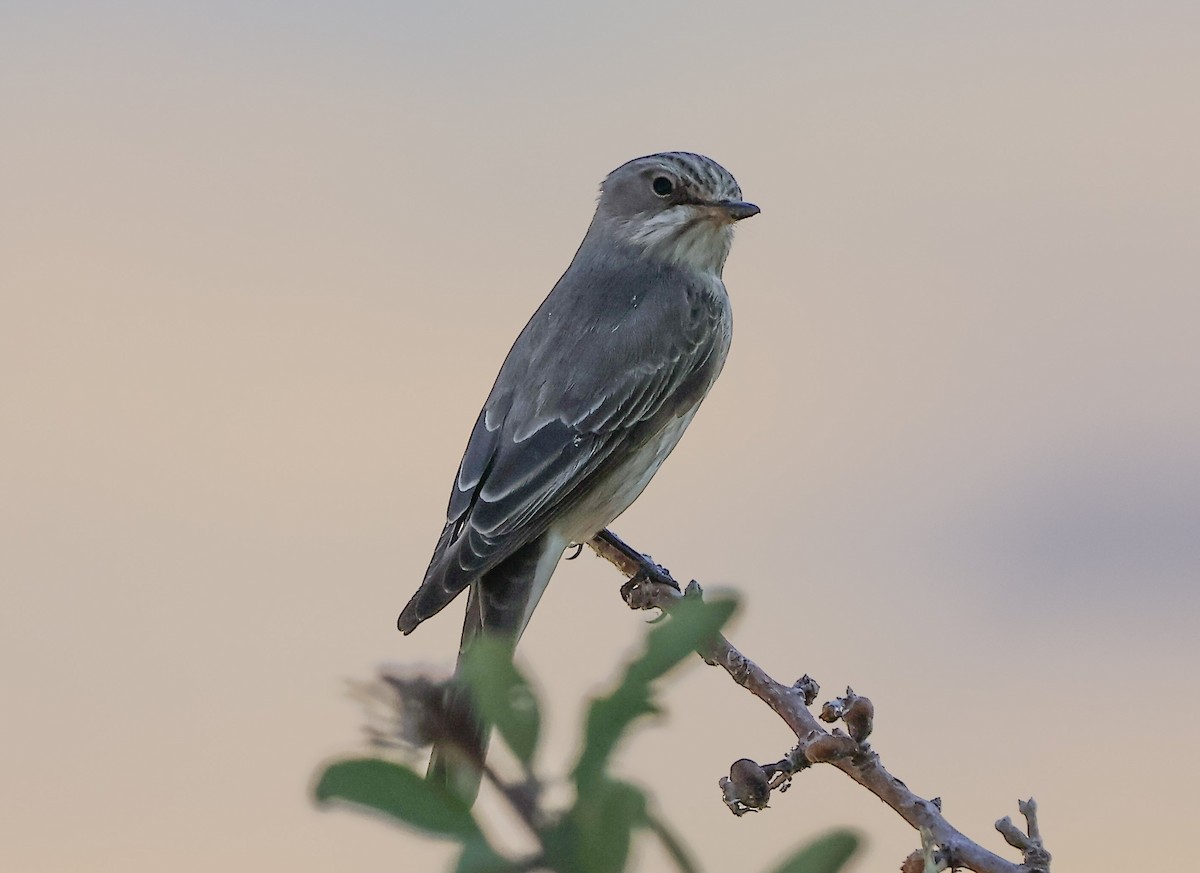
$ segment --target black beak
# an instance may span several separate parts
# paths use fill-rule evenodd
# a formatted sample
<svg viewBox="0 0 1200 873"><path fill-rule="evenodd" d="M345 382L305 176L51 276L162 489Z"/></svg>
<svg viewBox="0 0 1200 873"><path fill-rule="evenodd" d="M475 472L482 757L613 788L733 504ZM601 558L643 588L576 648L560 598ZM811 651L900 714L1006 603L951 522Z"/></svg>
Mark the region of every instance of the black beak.
<svg viewBox="0 0 1200 873"><path fill-rule="evenodd" d="M735 221L739 221L751 217L760 213L761 211L759 207L751 203L739 201L719 201L712 204L725 210L730 217Z"/></svg>

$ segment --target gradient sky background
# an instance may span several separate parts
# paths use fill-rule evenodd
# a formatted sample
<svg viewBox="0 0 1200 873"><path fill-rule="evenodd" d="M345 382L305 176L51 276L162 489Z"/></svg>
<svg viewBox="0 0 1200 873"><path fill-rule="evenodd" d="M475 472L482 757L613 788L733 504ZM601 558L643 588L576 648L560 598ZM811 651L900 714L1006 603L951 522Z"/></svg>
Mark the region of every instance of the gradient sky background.
<svg viewBox="0 0 1200 873"><path fill-rule="evenodd" d="M7 3L0 6L0 736L0 867L13 871L442 870L449 849L370 819L311 807L306 785L322 758L358 748L361 715L343 685L386 661L448 665L458 637L460 607L402 639L393 619L423 574L466 435L511 340L569 261L591 215L598 180L629 157L665 149L701 150L725 164L764 213L741 227L726 274L737 317L726 371L673 458L615 529L686 577L745 595L732 639L780 680L811 672L831 695L848 683L877 702L876 748L891 769L924 796L942 795L951 822L992 849L1004 848L991 823L1033 793L1060 869L1155 869L1192 856L1200 764L1190 748L1200 716L1200 99L1200 5L1098 3L532 3ZM735 758L778 759L791 744L785 726L721 675L694 663L669 690L670 719L649 725L621 752L620 771L650 786L709 870L759 869L822 827L851 824L871 840L856 870L893 870L918 837L878 801L832 770L808 773L765 814L735 820L721 804L715 782ZM566 772L584 696L603 687L645 629L619 602L615 572L591 556L561 567L520 649L550 702L546 771ZM662 869L657 849L642 848L639 871Z"/></svg>

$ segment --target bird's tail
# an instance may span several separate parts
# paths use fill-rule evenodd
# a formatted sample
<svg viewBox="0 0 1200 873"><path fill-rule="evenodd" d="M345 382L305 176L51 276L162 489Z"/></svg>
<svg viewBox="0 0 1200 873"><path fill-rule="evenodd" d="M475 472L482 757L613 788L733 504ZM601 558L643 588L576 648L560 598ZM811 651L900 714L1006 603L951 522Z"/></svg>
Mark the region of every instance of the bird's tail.
<svg viewBox="0 0 1200 873"><path fill-rule="evenodd" d="M491 727L473 711L470 691L462 678L462 665L469 647L484 633L504 639L509 645L504 649L511 654L563 551L565 543L556 536L543 535L520 549L470 585L457 668L444 699L447 733L452 738L435 744L427 775L430 781L442 785L470 805L478 794Z"/></svg>
<svg viewBox="0 0 1200 873"><path fill-rule="evenodd" d="M454 679L446 688L443 704L447 731L454 739L435 743L427 774L429 780L445 787L453 794L470 805L478 794L486 751L490 735L490 725L485 724L475 713L471 704L469 689L462 680L462 663L469 646L482 634L483 628L479 586L477 582L470 587L460 649Z"/></svg>

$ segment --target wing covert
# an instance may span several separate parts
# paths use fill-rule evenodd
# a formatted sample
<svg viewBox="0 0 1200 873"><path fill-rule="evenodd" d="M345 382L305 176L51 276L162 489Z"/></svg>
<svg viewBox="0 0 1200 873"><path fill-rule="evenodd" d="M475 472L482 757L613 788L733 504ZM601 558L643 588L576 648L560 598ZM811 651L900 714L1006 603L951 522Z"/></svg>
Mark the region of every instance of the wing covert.
<svg viewBox="0 0 1200 873"><path fill-rule="evenodd" d="M530 321L511 350L473 430L452 490L446 523L422 585L410 604L419 622L440 609L465 586L543 532L587 492L589 482L654 437L669 419L691 412L718 373L729 343L728 304L721 287L718 294L675 276L647 275L644 269L633 279L612 278L605 306L564 299L588 289L570 287L566 275ZM555 309L584 313L568 323L555 322Z"/></svg>

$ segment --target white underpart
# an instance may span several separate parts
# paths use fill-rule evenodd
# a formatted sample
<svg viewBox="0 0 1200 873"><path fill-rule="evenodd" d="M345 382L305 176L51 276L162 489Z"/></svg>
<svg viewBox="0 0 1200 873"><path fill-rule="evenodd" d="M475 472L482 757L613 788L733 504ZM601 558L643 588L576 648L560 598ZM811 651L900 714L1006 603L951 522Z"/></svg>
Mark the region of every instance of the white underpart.
<svg viewBox="0 0 1200 873"><path fill-rule="evenodd" d="M522 633L547 586L565 549L572 543L585 543L606 527L637 499L679 441L696 412L694 407L690 412L674 420L654 439L593 487L586 498L566 515L556 520L546 535L548 539L546 550L536 565L522 623L517 630L518 636Z"/></svg>
<svg viewBox="0 0 1200 873"><path fill-rule="evenodd" d="M623 223L622 228L629 241L643 248L649 253L669 262L691 267L701 272L720 274L732 242L732 228L727 220L710 208L692 205L678 205L650 217L640 215Z"/></svg>
<svg viewBox="0 0 1200 873"><path fill-rule="evenodd" d="M694 407L689 413L672 421L652 440L591 488L587 496L566 515L554 523L553 530L568 542L585 542L605 528L637 499L680 439L695 413Z"/></svg>

